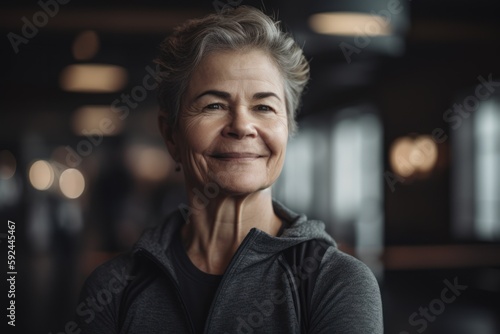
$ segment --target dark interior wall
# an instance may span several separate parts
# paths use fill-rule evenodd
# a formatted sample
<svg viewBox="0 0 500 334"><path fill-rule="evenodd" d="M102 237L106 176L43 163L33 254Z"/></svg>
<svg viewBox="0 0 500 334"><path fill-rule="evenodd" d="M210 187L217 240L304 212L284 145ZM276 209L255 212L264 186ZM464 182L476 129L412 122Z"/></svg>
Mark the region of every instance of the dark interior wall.
<svg viewBox="0 0 500 334"><path fill-rule="evenodd" d="M451 230L451 139L456 133L443 117L446 111L472 93L479 82L478 76L500 78L500 21L497 1L409 1L409 28L403 35L404 47L401 54L389 55L367 48L347 62L339 47L340 39L330 39L317 44L307 27L307 14L315 2L299 1L246 1L241 3L255 5L282 17L285 25L295 35L305 41L306 54L311 63L311 80L299 118L302 123L310 119L326 122L342 107L368 103L375 107L382 120L384 139L383 151L384 171L391 171L388 148L396 138L410 134L431 134L434 129L442 128L447 139L439 144L440 157L437 168L425 178L396 183L393 190L384 177L384 231L385 247L461 244L465 241L453 237ZM81 15L91 27L101 24L92 14L106 12L115 24L99 32L102 48L90 62L111 63L123 66L130 73L125 93L140 83L157 51L157 44L172 30L168 22L160 29L135 31L121 13L128 10L146 19L151 12L174 13L178 18L193 17L216 11L212 1L72 1L60 8L60 14L25 45L20 45L20 53L14 53L6 35L11 31L20 32L24 15L29 16L39 8L36 1L8 1L0 4L0 32L3 37L0 46L0 150L8 149L21 158L29 146L34 155L20 159L17 173L22 183L22 196L15 206L0 210L2 218L28 222L33 204L39 203L39 198L26 179L28 164L32 158L48 158L51 149L59 145L75 146L82 138L74 136L69 125L74 110L83 104L109 104L123 93L89 94L63 92L59 86L59 74L64 67L75 62L71 54L71 44L80 30L69 21L67 29L59 19L68 13ZM72 315L77 292L88 272L110 255L109 250L118 251L120 247L98 244L96 235L86 229L77 237L56 229L48 253L38 253L28 237L28 226L19 226L19 255L24 269L20 285L25 285L24 324L32 332L61 330ZM458 328L455 319L478 313L476 319L493 319L498 313L498 253L496 262L458 267L437 268L427 265L415 268L388 267L381 281L388 334L406 330L413 333L417 329L408 323L408 317L422 305L426 305L439 295L444 280L457 277L471 288L425 332L447 333L481 333ZM125 146L129 137L143 137L155 142L161 142L154 123L156 98L152 93L140 107L132 111L125 135L106 140L106 144L95 148L95 157L99 156L109 167L112 154ZM161 186L128 184L120 179L121 189L136 189L138 196L147 199L145 206L155 213L171 210L184 195L177 179ZM102 226L91 214L101 197L82 202L90 227ZM478 258L496 256L489 250L480 250ZM50 208L60 202L60 197L54 196L48 200ZM90 244L92 255L78 253ZM471 235L467 244L480 243ZM141 229L153 221L144 219ZM90 192L103 188L89 186ZM411 257L400 253L402 261ZM35 143L44 143L39 151Z"/></svg>

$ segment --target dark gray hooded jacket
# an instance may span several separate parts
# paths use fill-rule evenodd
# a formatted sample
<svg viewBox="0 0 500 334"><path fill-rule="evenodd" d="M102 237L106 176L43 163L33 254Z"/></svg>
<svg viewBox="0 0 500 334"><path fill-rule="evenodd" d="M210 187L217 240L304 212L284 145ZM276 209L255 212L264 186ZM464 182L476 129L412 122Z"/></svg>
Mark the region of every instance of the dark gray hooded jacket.
<svg viewBox="0 0 500 334"><path fill-rule="evenodd" d="M204 333L304 333L383 334L382 310L379 287L371 271L362 262L338 250L334 241L324 230L324 224L294 213L277 202L273 202L276 214L290 224L278 238L254 228L246 236L227 268L213 300L205 326ZM195 333L179 292L179 285L173 265L170 245L176 231L184 221L181 211L176 211L168 217L164 223L145 232L130 254L120 256L98 267L86 281L76 311L77 328L86 334L139 333Z"/></svg>

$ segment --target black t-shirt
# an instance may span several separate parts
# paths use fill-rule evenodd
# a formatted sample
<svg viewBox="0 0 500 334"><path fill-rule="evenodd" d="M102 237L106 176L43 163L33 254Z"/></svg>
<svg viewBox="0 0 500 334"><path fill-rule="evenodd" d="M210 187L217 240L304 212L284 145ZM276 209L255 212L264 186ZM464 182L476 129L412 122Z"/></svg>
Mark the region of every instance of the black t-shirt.
<svg viewBox="0 0 500 334"><path fill-rule="evenodd" d="M181 297L185 304L190 317L195 327L196 333L203 333L206 320L213 300L218 287L223 275L214 275L206 273L197 268L191 261L188 256L185 248L182 242L182 238L179 230L176 237L173 242L174 267L179 280ZM285 227L285 222L282 220L282 225L277 236L281 235Z"/></svg>
<svg viewBox="0 0 500 334"><path fill-rule="evenodd" d="M173 243L174 259L175 270L179 279L181 296L186 306L191 319L195 327L196 333L203 333L204 327L209 310L219 284L223 275L214 275L206 273L200 270L191 262L181 241L181 236L179 232Z"/></svg>

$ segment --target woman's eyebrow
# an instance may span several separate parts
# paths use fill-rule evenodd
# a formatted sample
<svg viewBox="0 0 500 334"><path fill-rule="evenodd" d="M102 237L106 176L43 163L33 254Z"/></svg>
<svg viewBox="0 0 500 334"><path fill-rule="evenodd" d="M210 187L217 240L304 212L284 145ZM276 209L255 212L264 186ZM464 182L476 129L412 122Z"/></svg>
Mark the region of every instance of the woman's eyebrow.
<svg viewBox="0 0 500 334"><path fill-rule="evenodd" d="M268 97L274 97L281 101L281 100L278 95L272 92L258 92L253 95L253 99L255 100L264 99Z"/></svg>
<svg viewBox="0 0 500 334"><path fill-rule="evenodd" d="M196 99L192 100L195 101L202 97L206 95L211 95L227 100L231 98L231 94L227 92L223 91L215 90L208 90L203 92L194 98ZM253 95L253 100L257 100L264 99L270 97L274 97L280 101L282 101L281 100L278 95L272 92L258 92Z"/></svg>
<svg viewBox="0 0 500 334"><path fill-rule="evenodd" d="M202 97L206 95L213 95L220 98L227 99L225 100L230 99L231 95L230 93L222 91L214 90L207 90L195 97L196 98L192 101L195 101Z"/></svg>

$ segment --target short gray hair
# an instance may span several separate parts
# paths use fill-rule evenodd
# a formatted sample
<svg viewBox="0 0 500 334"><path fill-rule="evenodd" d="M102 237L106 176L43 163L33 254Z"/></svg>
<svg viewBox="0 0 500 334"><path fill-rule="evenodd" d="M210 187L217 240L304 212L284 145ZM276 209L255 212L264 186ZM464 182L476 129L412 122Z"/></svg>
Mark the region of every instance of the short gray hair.
<svg viewBox="0 0 500 334"><path fill-rule="evenodd" d="M287 113L289 133L294 134L297 128L295 117L300 104L301 96L309 78L309 64L303 54L302 50L288 33L282 31L279 23L255 8L243 6L233 9L225 10L218 14L212 14L200 19L193 19L180 26L160 44L160 54L155 61L159 66L161 80L159 86L159 97L160 111L166 113L168 125L174 128L177 124L178 116L181 106L181 99L186 90L193 71L203 58L211 52L254 48L266 52L274 61L283 76Z"/></svg>

